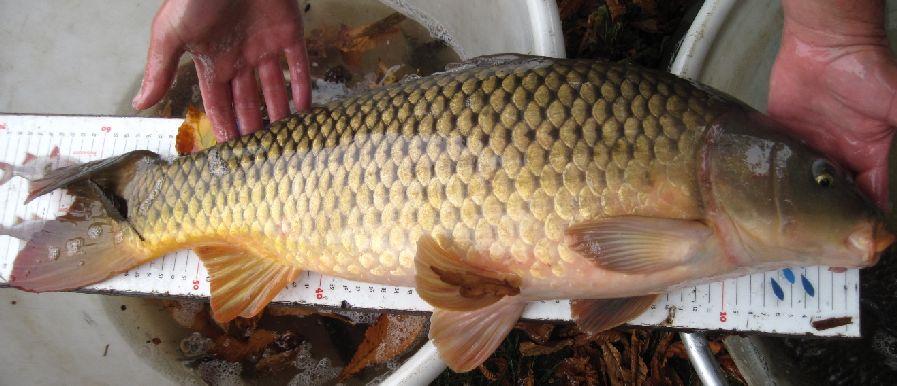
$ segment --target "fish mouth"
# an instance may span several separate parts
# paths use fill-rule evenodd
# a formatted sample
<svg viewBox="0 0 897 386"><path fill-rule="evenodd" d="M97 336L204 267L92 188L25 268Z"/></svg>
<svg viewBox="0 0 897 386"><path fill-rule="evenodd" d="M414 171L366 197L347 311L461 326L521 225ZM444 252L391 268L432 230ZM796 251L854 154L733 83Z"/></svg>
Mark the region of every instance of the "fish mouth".
<svg viewBox="0 0 897 386"><path fill-rule="evenodd" d="M894 242L897 237L886 228L883 222L877 221L872 225L865 226L849 235L848 242L850 248L859 252L863 255L863 262L864 266L874 266L878 261L881 253L884 251Z"/></svg>

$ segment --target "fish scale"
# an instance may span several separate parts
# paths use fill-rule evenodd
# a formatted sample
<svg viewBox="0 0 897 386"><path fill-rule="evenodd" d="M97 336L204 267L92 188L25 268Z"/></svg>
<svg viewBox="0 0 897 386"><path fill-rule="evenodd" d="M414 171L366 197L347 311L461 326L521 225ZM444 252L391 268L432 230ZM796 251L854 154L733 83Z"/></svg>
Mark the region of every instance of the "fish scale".
<svg viewBox="0 0 897 386"><path fill-rule="evenodd" d="M484 266L501 266L528 278L564 277L575 255L561 242L567 227L593 219L623 214L688 219L701 217L694 153L704 128L719 112L719 98L669 75L607 62L530 59L486 68L473 67L404 82L337 101L273 124L271 128L174 161L136 178L128 187L129 201L147 203L146 212L129 206L129 220L145 239L146 248L159 253L210 240L252 240L297 267L357 280L413 285L416 242L423 234L451 240ZM152 193L161 180L161 195Z"/></svg>

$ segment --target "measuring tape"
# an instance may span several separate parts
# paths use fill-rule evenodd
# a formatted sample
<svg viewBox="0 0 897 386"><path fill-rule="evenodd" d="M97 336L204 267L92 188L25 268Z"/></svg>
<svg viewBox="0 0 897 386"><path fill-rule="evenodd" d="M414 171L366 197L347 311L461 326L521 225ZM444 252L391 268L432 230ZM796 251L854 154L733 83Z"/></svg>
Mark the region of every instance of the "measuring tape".
<svg viewBox="0 0 897 386"><path fill-rule="evenodd" d="M752 275L678 289L661 296L650 309L629 324L680 328L707 329L827 336L859 336L859 275L856 269L835 273L824 266L789 269ZM151 150L169 159L177 156L173 145L181 119L72 116L0 115L0 161L20 165L27 154L46 155L57 147L63 160L87 162L139 149ZM415 289L350 281L305 271L297 280L291 283L275 298L274 302L343 308L382 310L431 311L431 307L418 297ZM209 276L197 256L190 251L181 251L158 259L84 289L103 293L205 298L209 297ZM10 226L18 219L51 219L64 213L71 200L60 191L46 195L25 206L26 182L17 178L0 187L0 223ZM523 314L525 318L551 320L570 320L569 302L565 300L532 302ZM6 284L15 256L25 243L17 239L0 235L0 285ZM817 329L820 325L833 318L851 323L833 328Z"/></svg>

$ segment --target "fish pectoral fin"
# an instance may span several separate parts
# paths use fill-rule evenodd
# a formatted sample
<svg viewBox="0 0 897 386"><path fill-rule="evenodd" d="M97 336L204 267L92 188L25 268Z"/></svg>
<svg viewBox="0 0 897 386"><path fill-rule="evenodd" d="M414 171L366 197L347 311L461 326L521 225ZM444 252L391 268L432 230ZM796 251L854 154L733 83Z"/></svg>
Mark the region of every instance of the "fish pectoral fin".
<svg viewBox="0 0 897 386"><path fill-rule="evenodd" d="M571 313L574 320L582 331L593 334L610 329L625 323L640 315L651 306L658 296L653 294L642 296L625 298L590 300L571 300Z"/></svg>
<svg viewBox="0 0 897 386"><path fill-rule="evenodd" d="M457 311L467 311L479 309L495 303L504 297L519 295L521 280L516 274L491 271L473 265L469 262L462 260L464 252L447 240L440 242L429 236L422 236L418 243L417 255L415 259L416 273L416 287L420 296L434 307Z"/></svg>
<svg viewBox="0 0 897 386"><path fill-rule="evenodd" d="M696 256L713 233L708 226L698 221L654 218L633 216L625 216L602 219L572 226L567 231L569 245L573 250L594 261L602 268L623 273L652 273L679 266L688 262L691 257Z"/></svg>
<svg viewBox="0 0 897 386"><path fill-rule="evenodd" d="M261 253L237 244L214 244L198 246L193 248L207 269L211 278L211 307L214 319L222 324L239 316L248 318L256 315L287 285L297 277L300 272L299 268L268 256L260 256Z"/></svg>
<svg viewBox="0 0 897 386"><path fill-rule="evenodd" d="M482 308L471 311L451 311L438 308L432 313L429 337L437 348L440 356L454 372L465 372L476 368L486 360L492 354L514 326L524 310L526 302L518 296L509 296Z"/></svg>

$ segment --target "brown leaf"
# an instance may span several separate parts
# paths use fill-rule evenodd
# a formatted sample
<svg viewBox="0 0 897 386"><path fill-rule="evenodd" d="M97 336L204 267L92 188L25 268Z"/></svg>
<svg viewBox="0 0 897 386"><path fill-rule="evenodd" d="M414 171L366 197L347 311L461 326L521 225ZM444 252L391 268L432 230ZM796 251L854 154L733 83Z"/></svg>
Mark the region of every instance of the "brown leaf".
<svg viewBox="0 0 897 386"><path fill-rule="evenodd" d="M655 0L633 0L632 2L641 9L641 13L650 16L654 16L658 14L658 9L657 4Z"/></svg>
<svg viewBox="0 0 897 386"><path fill-rule="evenodd" d="M651 359L651 378L649 382L651 384L668 384L672 382L665 376L667 359L669 358L667 352L674 338L674 334L667 332L662 333Z"/></svg>
<svg viewBox="0 0 897 386"><path fill-rule="evenodd" d="M340 380L344 380L354 375L368 366L383 363L400 355L408 350L421 334L426 323L426 317L417 315L391 314L383 313L379 319L366 330L364 339L357 349L350 362L343 370L339 377Z"/></svg>
<svg viewBox="0 0 897 386"><path fill-rule="evenodd" d="M220 335L215 340L215 346L211 351L221 359L230 362L238 362L243 360L249 356L260 351L275 340L275 334L268 330L258 329L250 337L247 342L227 335Z"/></svg>
<svg viewBox="0 0 897 386"><path fill-rule="evenodd" d="M506 375L508 371L508 364L506 359L502 358L491 358L479 366L478 365L478 369L483 375L486 379L492 382L497 381L502 375ZM495 365L493 366L497 369L493 371L489 369L489 367Z"/></svg>
<svg viewBox="0 0 897 386"><path fill-rule="evenodd" d="M626 13L626 6L623 1L619 0L606 0L605 2L607 6L612 20L615 22L619 21L622 16Z"/></svg>
<svg viewBox="0 0 897 386"><path fill-rule="evenodd" d="M728 354L717 356L717 360L722 370L730 376L738 380L743 384L747 385L747 382L743 376L732 358Z"/></svg>
<svg viewBox="0 0 897 386"><path fill-rule="evenodd" d="M685 349L684 345L680 340L671 344L668 348L665 354L667 358L676 357L682 359L688 359L687 353Z"/></svg>
<svg viewBox="0 0 897 386"><path fill-rule="evenodd" d="M540 344L545 344L549 340L554 329L555 325L551 323L521 321L516 324L515 328L516 328L524 332L531 341Z"/></svg>
<svg viewBox="0 0 897 386"><path fill-rule="evenodd" d="M256 371L263 373L275 373L285 369L292 365L293 358L296 357L297 349L293 349L284 352L262 357L256 364L255 367Z"/></svg>
<svg viewBox="0 0 897 386"><path fill-rule="evenodd" d="M527 370L526 374L519 384L522 386L534 386L535 383L534 374L532 367L532 362L526 362L528 363Z"/></svg>
<svg viewBox="0 0 897 386"><path fill-rule="evenodd" d="M584 0L562 0L557 2L560 18L561 20L565 20L569 19L574 15L581 9L584 4Z"/></svg>
<svg viewBox="0 0 897 386"><path fill-rule="evenodd" d="M606 342L602 344L602 358L605 364L608 379L611 385L617 386L626 384L626 380L623 373L621 355L618 349L612 344Z"/></svg>
<svg viewBox="0 0 897 386"><path fill-rule="evenodd" d="M554 353L566 347L573 345L573 339L564 339L566 340L557 341L544 345L524 341L519 344L519 351L524 357L531 356L545 355Z"/></svg>
<svg viewBox="0 0 897 386"><path fill-rule="evenodd" d="M568 385L593 385L598 383L598 374L590 362L588 357L577 356L564 359L555 369L553 376Z"/></svg>

